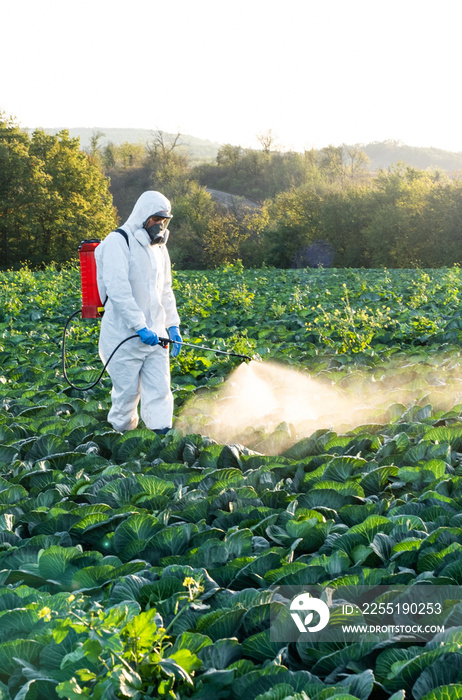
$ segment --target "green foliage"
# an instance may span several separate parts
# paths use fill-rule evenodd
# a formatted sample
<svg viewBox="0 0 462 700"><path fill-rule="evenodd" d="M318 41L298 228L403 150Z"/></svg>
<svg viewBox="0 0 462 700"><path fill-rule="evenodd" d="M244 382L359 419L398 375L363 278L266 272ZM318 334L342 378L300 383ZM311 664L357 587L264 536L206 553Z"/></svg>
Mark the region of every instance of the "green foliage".
<svg viewBox="0 0 462 700"><path fill-rule="evenodd" d="M0 265L5 267L26 261L38 266L51 262L64 263L75 257L79 242L85 238L101 238L114 227L115 219L107 182L96 163L80 150L78 139L70 139L67 131L62 131L56 136L47 135L44 131L36 131L30 138L4 116L0 114L0 160L2 164L0 171Z"/></svg>
<svg viewBox="0 0 462 700"><path fill-rule="evenodd" d="M400 162L373 176L367 169L368 156L358 148L329 146L318 151L299 153L276 151L272 140L262 139L263 150L259 151L226 144L220 147L215 164L207 164L191 168L177 139L158 132L142 160L138 145L137 158L132 154L125 157L124 144L118 147L118 164L102 159L113 181L112 188L116 204L122 216L128 215L134 200L148 185L161 189L172 199L175 213L170 244L173 259L179 268L202 269L241 259L248 266L259 266L264 263L280 267L316 267L320 265L342 267L440 267L460 260L459 222L462 214L462 193L460 180L447 178L438 171L420 170ZM223 207L206 192L208 186L235 195L234 204ZM311 249L320 243L331 247L335 255L326 262Z"/></svg>
<svg viewBox="0 0 462 700"><path fill-rule="evenodd" d="M368 155L357 147L332 146L300 153L278 151L271 132L259 136L262 151L226 144L220 147L215 163L192 166L180 135L170 135L158 130L149 143L99 143L104 136L100 131L92 135L88 154L80 152L78 139L72 139L66 130L53 137L40 130L29 136L4 114L0 118L0 265L6 267L26 260L37 267L53 260L60 263L73 258L82 238L103 237L121 220L125 221L140 193L151 188L164 192L172 200L173 210L169 247L173 261L179 269L210 269L240 260L249 268L266 264L280 268L330 267L343 268L436 268L460 262L460 222L462 214L462 182L458 179L398 162L374 174L367 170Z"/></svg>
<svg viewBox="0 0 462 700"><path fill-rule="evenodd" d="M146 694L156 693L157 697L176 697L172 690L193 685L194 672L202 667L202 663L195 653L180 642L174 650L171 639L162 625L162 619L153 606L147 612L141 612L138 604L132 602L104 608L96 603L85 612L78 609L84 600L76 601L71 616L55 624L52 632L54 643L49 645L58 651L70 633L79 640L77 650L66 655L61 663L62 672L56 680L62 680L56 687L58 697L66 698L79 697L106 698L110 692L115 697L128 697L139 698ZM187 607L201 591L190 576L183 583L188 590L177 598L178 603L185 601ZM185 608L181 607L172 621L176 621ZM52 670L44 668L52 675Z"/></svg>
<svg viewBox="0 0 462 700"><path fill-rule="evenodd" d="M160 437L142 427L122 435L106 424L110 388L107 378L85 396L65 385L59 366L59 335L65 318L79 302L77 269L3 272L0 282L0 698L211 698L340 698L350 700L404 699L458 698L462 677L460 658L460 610L453 600L444 611L445 632L413 646L398 637L349 644L279 643L271 640L270 621L287 609L278 586L318 586L335 590L345 583L387 585L395 582L461 585L461 405L430 405L428 388L460 381L460 268L409 271L247 270L238 262L209 272L174 272L174 284L190 339L217 347L263 352L269 346L271 357L309 371L316 378L352 391L370 384L390 390L375 422L337 433L325 426L300 441L287 424L257 438L262 448L255 452L227 439L221 445L202 434L184 434L177 428ZM184 349L171 369L177 409L193 394L210 393L229 373L234 361ZM97 322L76 320L69 344L70 373L76 379L96 369ZM409 405L396 404L393 391L397 386L409 393ZM280 437L291 446L280 455ZM392 369L382 360L395 357Z"/></svg>
<svg viewBox="0 0 462 700"><path fill-rule="evenodd" d="M216 165L208 164L196 167L193 172L200 182L216 189L242 196L261 202L266 199L273 198L279 193L307 186L316 186L324 182L330 182L343 185L348 181L361 182L364 178L368 158L363 152L356 148L341 147L337 148L330 146L318 152L314 150L302 152L279 152L271 141L271 133L267 142L262 138L263 150L246 149L228 144L221 146L217 154Z"/></svg>
<svg viewBox="0 0 462 700"><path fill-rule="evenodd" d="M405 268L449 266L460 260L460 233L458 226L462 210L462 186L459 180L451 180L438 174L418 171L402 164L380 174L368 183L339 187L334 184L322 187L304 186L278 194L272 201L270 207L270 221L263 240L268 251L265 260L277 266L292 267L317 266L308 247L316 241L324 241L331 245L335 254L332 264L337 267Z"/></svg>

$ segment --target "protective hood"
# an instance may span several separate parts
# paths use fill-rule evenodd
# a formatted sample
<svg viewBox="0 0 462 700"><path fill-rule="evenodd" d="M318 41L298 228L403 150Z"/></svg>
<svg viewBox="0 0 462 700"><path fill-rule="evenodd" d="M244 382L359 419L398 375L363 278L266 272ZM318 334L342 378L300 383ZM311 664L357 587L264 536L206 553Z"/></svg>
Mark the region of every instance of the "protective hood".
<svg viewBox="0 0 462 700"><path fill-rule="evenodd" d="M171 203L164 195L156 191L146 191L138 199L129 217L122 227L128 234L134 234L137 230L142 229L146 220L157 212L164 210L170 213L171 209Z"/></svg>

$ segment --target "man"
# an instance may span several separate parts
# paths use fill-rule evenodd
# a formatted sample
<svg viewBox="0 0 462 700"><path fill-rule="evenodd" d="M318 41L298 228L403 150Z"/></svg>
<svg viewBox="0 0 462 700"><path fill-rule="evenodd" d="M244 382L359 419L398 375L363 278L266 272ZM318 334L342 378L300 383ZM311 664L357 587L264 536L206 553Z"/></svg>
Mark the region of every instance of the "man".
<svg viewBox="0 0 462 700"><path fill-rule="evenodd" d="M171 217L169 200L159 192L147 191L140 196L123 227L110 233L96 249L97 279L100 298L105 301L105 311L102 319L99 344L100 357L104 363L116 346L123 340L136 333L140 337L129 340L118 349L107 368L113 383L111 395L112 405L107 419L117 431L134 430L138 424L138 404L141 398L141 417L147 427L162 435L171 428L173 415L173 397L170 386L169 349L161 346L157 338L168 336L177 342L172 345L172 355L177 356L180 350L181 336L179 330L180 321L172 288L171 266L166 244L169 232L165 225Z"/></svg>

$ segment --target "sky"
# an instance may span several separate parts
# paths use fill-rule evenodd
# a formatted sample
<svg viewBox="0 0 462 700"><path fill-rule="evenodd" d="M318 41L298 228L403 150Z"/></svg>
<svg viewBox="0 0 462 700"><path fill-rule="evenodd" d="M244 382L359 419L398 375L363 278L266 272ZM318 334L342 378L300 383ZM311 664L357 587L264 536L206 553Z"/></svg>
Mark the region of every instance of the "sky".
<svg viewBox="0 0 462 700"><path fill-rule="evenodd" d="M14 117L22 128L143 128L181 134L253 148L259 146L258 136L270 130L279 148L298 150L343 144L364 144L391 139L410 145L462 151L460 79L461 58L460 37L462 0L127 0L0 0L3 60L0 75L0 111Z"/></svg>

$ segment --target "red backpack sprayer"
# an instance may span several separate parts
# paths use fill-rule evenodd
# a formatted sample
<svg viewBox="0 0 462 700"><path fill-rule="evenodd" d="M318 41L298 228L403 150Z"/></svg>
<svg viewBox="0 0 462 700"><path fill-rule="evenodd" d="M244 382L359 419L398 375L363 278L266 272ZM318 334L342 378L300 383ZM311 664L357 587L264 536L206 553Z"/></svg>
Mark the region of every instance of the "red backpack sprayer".
<svg viewBox="0 0 462 700"><path fill-rule="evenodd" d="M65 345L67 328L74 317L81 313L81 319L101 318L104 312L104 306L107 300L103 302L100 298L97 282L97 273L95 257L95 250L101 241L97 239L83 240L79 248L80 273L81 277L82 306L67 319L63 332L62 349L62 367L64 378L71 387L80 391L87 391L99 383L110 361L119 348L126 342L133 339L139 339L138 333L127 337L114 348L97 379L92 384L85 386L78 386L72 383L67 375L66 366L66 349ZM253 359L248 356L182 341L181 345L201 350L209 351L248 360ZM159 344L165 348L171 343L176 342L169 338L159 337ZM121 229L116 230L125 237L128 246L128 238L126 232Z"/></svg>

